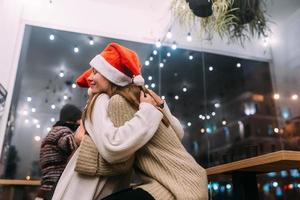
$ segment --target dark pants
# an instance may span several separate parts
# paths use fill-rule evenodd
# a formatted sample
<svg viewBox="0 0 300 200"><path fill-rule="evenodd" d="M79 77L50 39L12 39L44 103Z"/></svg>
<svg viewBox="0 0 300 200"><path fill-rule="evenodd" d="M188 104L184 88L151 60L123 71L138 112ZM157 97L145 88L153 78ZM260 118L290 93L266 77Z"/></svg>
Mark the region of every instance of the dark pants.
<svg viewBox="0 0 300 200"><path fill-rule="evenodd" d="M119 192L112 194L102 199L103 200L131 200L129 199L136 200L155 200L149 193L144 190L139 188L138 189L134 189L130 188L129 189L123 190Z"/></svg>

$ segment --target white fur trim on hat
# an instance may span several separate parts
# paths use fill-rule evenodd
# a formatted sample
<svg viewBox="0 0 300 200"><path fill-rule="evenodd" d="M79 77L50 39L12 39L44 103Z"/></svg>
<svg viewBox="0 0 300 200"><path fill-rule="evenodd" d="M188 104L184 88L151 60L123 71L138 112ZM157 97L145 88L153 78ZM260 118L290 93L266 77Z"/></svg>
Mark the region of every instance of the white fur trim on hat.
<svg viewBox="0 0 300 200"><path fill-rule="evenodd" d="M113 83L120 86L125 86L131 83L132 83L132 79L123 73L121 72L105 60L101 55L97 55L90 61L90 65L103 75L106 78Z"/></svg>
<svg viewBox="0 0 300 200"><path fill-rule="evenodd" d="M133 78L133 83L136 85L140 86L144 85L145 82L143 77L140 75L138 75Z"/></svg>

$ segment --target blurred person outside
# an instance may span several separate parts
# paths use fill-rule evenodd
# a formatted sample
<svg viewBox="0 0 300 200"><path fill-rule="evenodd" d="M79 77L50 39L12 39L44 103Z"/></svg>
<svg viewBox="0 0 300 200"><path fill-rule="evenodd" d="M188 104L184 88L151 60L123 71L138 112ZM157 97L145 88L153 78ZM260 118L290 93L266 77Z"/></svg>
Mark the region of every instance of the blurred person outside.
<svg viewBox="0 0 300 200"><path fill-rule="evenodd" d="M41 181L41 186L39 190L37 195L36 200L40 200L42 199L47 200L51 199L56 185L61 175L67 164L69 159L72 154L77 148L80 143L80 139L78 139L84 130L79 126L81 122L81 117L82 113L80 109L75 106L71 104L65 104L61 110L60 113L59 121L57 121L47 135L43 140L41 145L40 156L40 165L42 174Z"/></svg>

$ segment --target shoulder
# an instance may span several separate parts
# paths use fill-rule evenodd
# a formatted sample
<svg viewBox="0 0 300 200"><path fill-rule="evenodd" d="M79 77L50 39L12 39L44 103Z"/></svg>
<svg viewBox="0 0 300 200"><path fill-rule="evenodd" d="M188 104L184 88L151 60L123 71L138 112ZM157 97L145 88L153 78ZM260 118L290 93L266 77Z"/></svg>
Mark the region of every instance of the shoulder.
<svg viewBox="0 0 300 200"><path fill-rule="evenodd" d="M123 103L127 103L126 99L122 96L118 94L116 94L112 96L109 101L110 105L112 103L119 103L117 102Z"/></svg>
<svg viewBox="0 0 300 200"><path fill-rule="evenodd" d="M101 103L110 101L109 100L109 96L105 93L103 93L101 94L96 97L98 99L94 100L97 102L95 103Z"/></svg>
<svg viewBox="0 0 300 200"><path fill-rule="evenodd" d="M117 94L113 96L112 96L109 101L108 108L113 107L131 107L130 103L122 96L118 94Z"/></svg>

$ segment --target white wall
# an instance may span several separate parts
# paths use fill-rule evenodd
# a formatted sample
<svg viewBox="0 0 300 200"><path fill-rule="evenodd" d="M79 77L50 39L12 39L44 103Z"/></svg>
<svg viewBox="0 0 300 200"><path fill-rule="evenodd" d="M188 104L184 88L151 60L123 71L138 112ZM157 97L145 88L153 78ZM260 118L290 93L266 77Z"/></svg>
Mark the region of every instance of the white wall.
<svg viewBox="0 0 300 200"><path fill-rule="evenodd" d="M170 15L169 8L171 0L151 0L128 0L125 4L123 0L53 0L51 5L48 0L0 0L0 25L1 29L0 34L0 81L8 91L7 101L4 114L0 123L0 147L2 147L3 138L15 80L19 55L21 47L24 24L28 24L42 26L52 28L85 33L148 43L153 43L158 39L164 36L170 25ZM191 44L185 41L186 32L177 27L174 29L175 35L174 39L178 42L179 47L218 53L234 56L264 60L270 59L270 55L262 46L260 41L255 41L248 44L243 48L238 45L229 45L225 42L220 40L215 40L212 44L195 39Z"/></svg>

